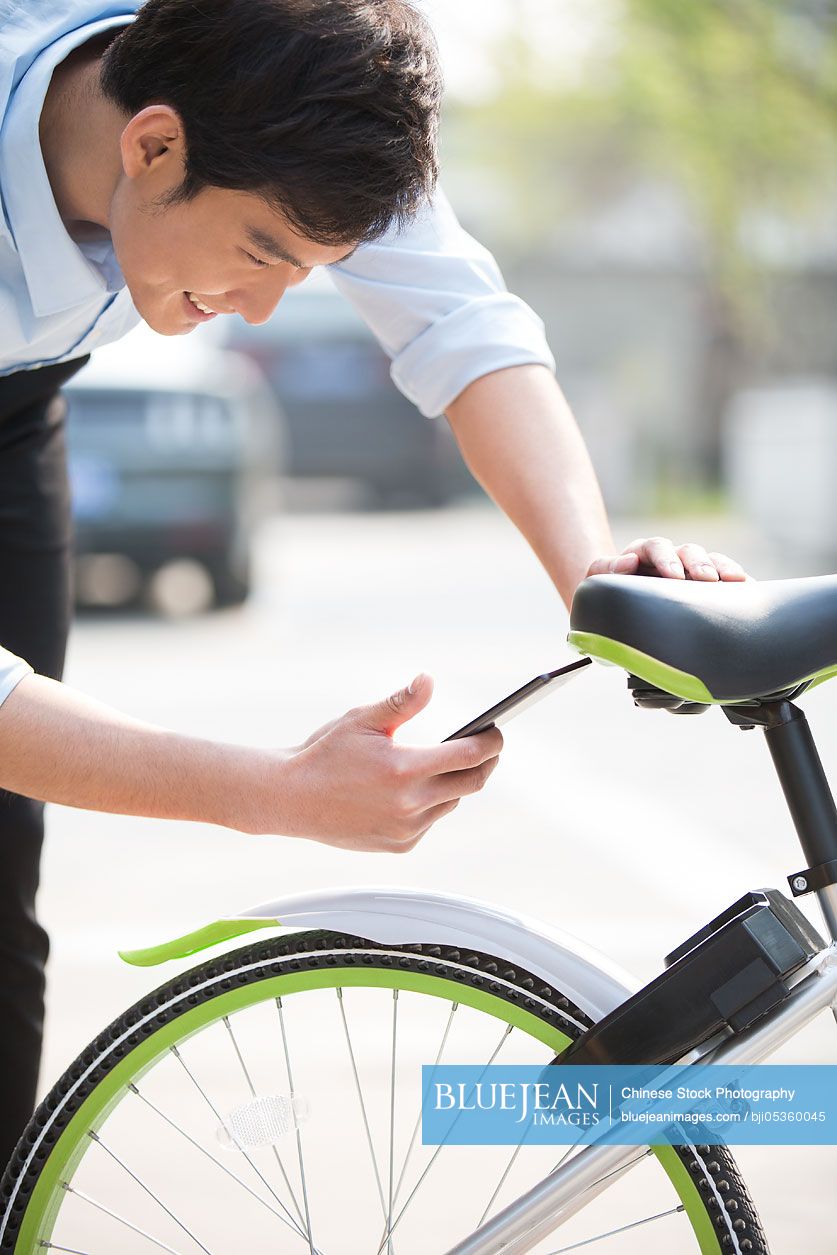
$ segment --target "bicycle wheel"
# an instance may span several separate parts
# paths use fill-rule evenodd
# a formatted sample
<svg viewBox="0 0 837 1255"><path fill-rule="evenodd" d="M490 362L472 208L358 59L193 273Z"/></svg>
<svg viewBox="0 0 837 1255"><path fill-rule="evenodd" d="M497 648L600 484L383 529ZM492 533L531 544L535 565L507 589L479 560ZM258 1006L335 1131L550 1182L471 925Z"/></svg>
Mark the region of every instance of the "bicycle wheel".
<svg viewBox="0 0 837 1255"><path fill-rule="evenodd" d="M0 1186L0 1252L29 1255L46 1249L88 1255L147 1255L156 1249L183 1255L199 1250L214 1255L314 1252L327 1255L440 1255L552 1169L563 1147L423 1147L420 1138L421 1063L468 1062L544 1063L591 1025L589 1020L560 990L497 957L441 945L383 945L320 929L263 940L202 964L169 982L131 1008L88 1047L43 1101L21 1140ZM768 1248L752 1203L726 1148L662 1147L643 1153L642 1161L535 1249L544 1255L598 1240L597 1250L657 1252L766 1253Z"/></svg>

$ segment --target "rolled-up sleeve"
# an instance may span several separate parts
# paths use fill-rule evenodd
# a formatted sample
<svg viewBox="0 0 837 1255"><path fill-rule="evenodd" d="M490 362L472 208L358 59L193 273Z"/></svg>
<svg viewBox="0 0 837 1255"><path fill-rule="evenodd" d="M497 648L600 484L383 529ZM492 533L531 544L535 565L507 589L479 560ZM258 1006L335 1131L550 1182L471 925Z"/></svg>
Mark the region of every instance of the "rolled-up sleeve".
<svg viewBox="0 0 837 1255"><path fill-rule="evenodd" d="M537 362L555 370L542 321L524 301L508 292L494 256L462 228L441 189L407 227L359 248L348 261L328 267L336 287L352 302L392 360L391 375L398 388L428 417L439 415L475 378L506 367Z"/></svg>
<svg viewBox="0 0 837 1255"><path fill-rule="evenodd" d="M28 675L33 673L32 667L23 660L4 648L0 647L0 706L20 681Z"/></svg>

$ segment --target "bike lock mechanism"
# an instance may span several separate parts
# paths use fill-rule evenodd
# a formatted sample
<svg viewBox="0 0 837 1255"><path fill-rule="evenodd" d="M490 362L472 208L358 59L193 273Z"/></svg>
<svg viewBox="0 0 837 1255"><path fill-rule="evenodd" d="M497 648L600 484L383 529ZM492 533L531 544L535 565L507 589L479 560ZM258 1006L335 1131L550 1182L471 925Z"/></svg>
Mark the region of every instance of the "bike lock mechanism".
<svg viewBox="0 0 837 1255"><path fill-rule="evenodd" d="M720 1032L739 1033L783 1003L791 993L786 980L824 948L825 943L796 905L777 890L767 889L748 893L665 957L666 970L597 1023L551 1063L570 1064L672 1064Z"/></svg>

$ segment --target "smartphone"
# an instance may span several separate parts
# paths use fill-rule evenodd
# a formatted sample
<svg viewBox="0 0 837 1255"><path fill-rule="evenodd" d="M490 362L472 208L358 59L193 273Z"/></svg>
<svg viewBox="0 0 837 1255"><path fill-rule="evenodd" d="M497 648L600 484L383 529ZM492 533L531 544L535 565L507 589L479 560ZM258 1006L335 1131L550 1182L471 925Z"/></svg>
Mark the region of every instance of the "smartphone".
<svg viewBox="0 0 837 1255"><path fill-rule="evenodd" d="M555 689L561 687L592 662L591 658L585 657L556 670L537 676L443 740L447 741L477 734L491 727L500 725L524 709L530 706Z"/></svg>

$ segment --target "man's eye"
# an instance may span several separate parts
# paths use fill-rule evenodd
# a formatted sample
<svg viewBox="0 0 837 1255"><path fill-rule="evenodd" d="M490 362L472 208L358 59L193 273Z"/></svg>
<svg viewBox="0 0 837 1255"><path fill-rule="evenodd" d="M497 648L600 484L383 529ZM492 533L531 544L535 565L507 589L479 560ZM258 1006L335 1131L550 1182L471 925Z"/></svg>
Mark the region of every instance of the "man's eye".
<svg viewBox="0 0 837 1255"><path fill-rule="evenodd" d="M266 267L270 264L256 257L250 253L245 250L243 250L248 258L256 265L260 267Z"/></svg>

